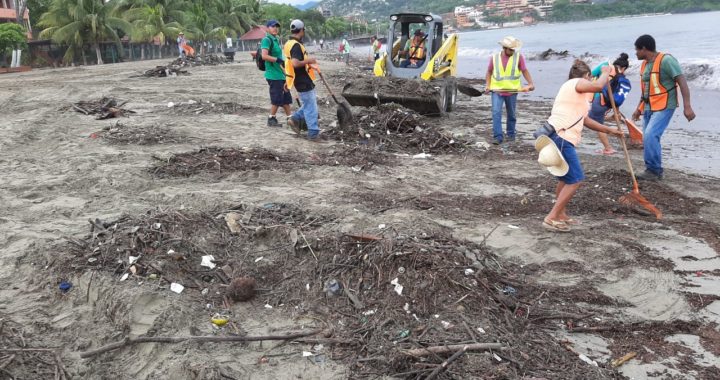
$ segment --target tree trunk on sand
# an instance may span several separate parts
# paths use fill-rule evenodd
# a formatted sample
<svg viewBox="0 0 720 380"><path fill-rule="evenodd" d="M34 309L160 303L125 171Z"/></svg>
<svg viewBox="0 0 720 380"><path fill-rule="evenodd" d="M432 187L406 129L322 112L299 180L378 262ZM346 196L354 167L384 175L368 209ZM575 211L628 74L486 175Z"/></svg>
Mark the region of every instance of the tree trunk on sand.
<svg viewBox="0 0 720 380"><path fill-rule="evenodd" d="M87 66L87 58L85 52L85 48L83 47L85 46L81 47L81 51L83 63L84 66Z"/></svg>
<svg viewBox="0 0 720 380"><path fill-rule="evenodd" d="M104 63L102 59L102 57L100 47L98 43L96 43L95 42L94 47L96 54L97 60L97 64L100 65Z"/></svg>
<svg viewBox="0 0 720 380"><path fill-rule="evenodd" d="M140 47L141 56L140 58L141 60L145 60L145 55L144 44L141 44Z"/></svg>
<svg viewBox="0 0 720 380"><path fill-rule="evenodd" d="M128 43L129 55L129 60L132 61L134 60L134 55L132 43Z"/></svg>

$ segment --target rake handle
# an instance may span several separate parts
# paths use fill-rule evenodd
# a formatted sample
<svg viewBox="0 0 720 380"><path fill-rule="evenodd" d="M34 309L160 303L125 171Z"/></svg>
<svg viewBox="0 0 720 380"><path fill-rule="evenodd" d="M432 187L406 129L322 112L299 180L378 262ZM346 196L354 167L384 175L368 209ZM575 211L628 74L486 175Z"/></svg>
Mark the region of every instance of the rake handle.
<svg viewBox="0 0 720 380"><path fill-rule="evenodd" d="M624 137L619 137L621 144L623 148L624 154L633 183L633 191L638 194L639 191L639 187L630 158L629 154ZM608 92L608 96L613 110L614 118L616 122L618 129L622 131L621 122L619 116L619 112L615 103L614 99L614 95L611 88L610 81L608 81L607 86Z"/></svg>
<svg viewBox="0 0 720 380"><path fill-rule="evenodd" d="M329 86L320 70L315 70L319 75L324 85L332 97L335 102L335 103L339 105L340 103L337 99L334 93Z"/></svg>

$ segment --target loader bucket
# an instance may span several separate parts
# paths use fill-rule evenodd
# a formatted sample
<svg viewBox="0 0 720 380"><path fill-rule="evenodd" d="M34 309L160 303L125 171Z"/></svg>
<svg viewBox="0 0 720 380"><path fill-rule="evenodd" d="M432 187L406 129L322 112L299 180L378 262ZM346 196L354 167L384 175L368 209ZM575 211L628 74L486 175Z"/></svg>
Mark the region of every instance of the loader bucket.
<svg viewBox="0 0 720 380"><path fill-rule="evenodd" d="M370 107L387 103L396 103L424 115L441 115L445 109L445 85L441 82L433 83L416 79L386 78L373 77L358 79L346 85L343 89L342 95L351 105L356 106Z"/></svg>

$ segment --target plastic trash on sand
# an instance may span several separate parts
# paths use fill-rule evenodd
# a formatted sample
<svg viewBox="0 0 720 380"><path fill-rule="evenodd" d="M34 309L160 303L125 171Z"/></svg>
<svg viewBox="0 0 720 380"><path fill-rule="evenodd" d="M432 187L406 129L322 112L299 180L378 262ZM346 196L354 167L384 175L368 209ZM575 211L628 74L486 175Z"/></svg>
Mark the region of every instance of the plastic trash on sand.
<svg viewBox="0 0 720 380"><path fill-rule="evenodd" d="M400 279L396 278L395 279L391 281L391 283L394 287L394 291L399 295L402 295L402 292L404 288L403 286L399 284L399 280Z"/></svg>
<svg viewBox="0 0 720 380"><path fill-rule="evenodd" d="M213 261L215 261L213 255L206 255L201 257L201 266L207 267L211 269L215 269L216 265Z"/></svg>
<svg viewBox="0 0 720 380"><path fill-rule="evenodd" d="M170 288L170 290L176 293L180 294L184 290L184 286L178 283L171 283Z"/></svg>

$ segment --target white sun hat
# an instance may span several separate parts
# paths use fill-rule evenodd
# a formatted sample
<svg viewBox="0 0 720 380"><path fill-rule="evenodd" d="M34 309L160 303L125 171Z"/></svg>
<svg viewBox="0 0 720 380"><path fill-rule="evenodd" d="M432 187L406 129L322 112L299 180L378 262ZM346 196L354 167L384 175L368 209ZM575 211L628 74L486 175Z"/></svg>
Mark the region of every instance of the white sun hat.
<svg viewBox="0 0 720 380"><path fill-rule="evenodd" d="M569 166L556 145L548 136L542 135L535 141L535 149L539 152L538 161L539 164L547 169L553 176L561 177L567 174L569 170Z"/></svg>

